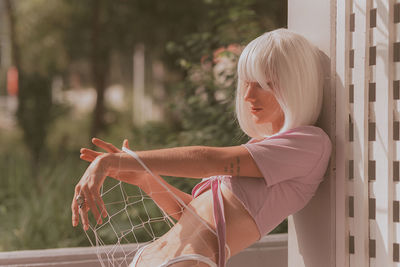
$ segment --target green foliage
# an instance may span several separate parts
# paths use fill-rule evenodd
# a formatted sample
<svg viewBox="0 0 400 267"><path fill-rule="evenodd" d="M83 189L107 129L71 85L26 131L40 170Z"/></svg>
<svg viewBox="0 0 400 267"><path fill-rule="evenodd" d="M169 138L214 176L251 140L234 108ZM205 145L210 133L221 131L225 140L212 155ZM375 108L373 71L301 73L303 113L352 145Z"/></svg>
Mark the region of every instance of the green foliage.
<svg viewBox="0 0 400 267"><path fill-rule="evenodd" d="M99 41L102 47L125 58L130 69L133 47L139 43L144 43L152 58L162 60L168 69L167 88L168 98L164 100L168 112L166 121L148 123L139 129L132 126L130 110L123 113L111 110L106 111L106 120L112 127L100 137L120 147L124 138L129 138L131 147L137 150L190 145L229 146L244 143L248 138L241 132L235 119L234 104L236 81L234 69L239 54L231 46L238 48L262 33L273 28L286 26L286 1L234 0L178 0L162 1L156 0L114 1L109 0L91 1L65 0L53 1L31 0L18 2L18 38L21 45L23 69L20 74L21 100L18 115L20 128L8 134L0 133L0 215L2 219L0 230L0 250L31 249L90 245L81 229L72 229L70 205L74 187L87 166L79 158L79 148L90 146L89 127L90 115L77 118L67 112L67 108L56 106L51 102L51 80L56 74L66 78L75 67L83 69L83 84L91 86L88 64L92 57L91 35L93 3L99 3L105 7L100 15L101 27ZM165 180L189 194L197 180L169 177ZM35 163L31 169L29 152L34 155ZM285 231L288 225L282 224L274 231ZM46 158L40 156L47 144ZM143 241L147 238L144 233L137 233ZM161 226L156 226L160 232L167 230ZM130 83L130 70L125 79ZM157 213L156 207L151 207L151 212ZM126 218L121 218L121 226L126 222ZM115 236L109 235L109 241Z"/></svg>
<svg viewBox="0 0 400 267"><path fill-rule="evenodd" d="M29 165L30 159L21 142L21 135L13 133L12 135L1 135L0 171L2 175L0 182L0 204L0 215L2 219L0 230L0 250L34 249L43 248L88 245L86 238L80 230L73 230L71 224L70 202L76 180L81 174L86 164L80 163L77 155L65 154L61 157L48 160L37 174L40 179L31 179L32 173Z"/></svg>
<svg viewBox="0 0 400 267"><path fill-rule="evenodd" d="M247 42L263 32L262 25L256 21L256 12L249 7L257 1L205 1L209 8L204 21L204 30L186 35L184 43L168 43L169 52L179 54L179 63L186 74L185 78L179 85L173 84L169 89L175 94L169 106L180 123L181 130L178 136L177 145L188 145L199 144L215 146L225 146L243 143L246 139L239 128L235 120L234 107L234 100L236 85L236 67L240 48L239 45ZM234 48L229 50L228 46Z"/></svg>
<svg viewBox="0 0 400 267"><path fill-rule="evenodd" d="M29 163L30 159L27 148L22 144L23 136L22 131L16 131L0 133L0 171L2 175L0 181L0 215L2 219L0 230L0 251L53 248L62 247L91 246L81 227L73 228L71 224L71 211L70 206L74 192L74 187L89 164L79 159L79 148L88 139L75 134L80 132L87 127L88 118L83 118L79 120L65 118L51 126L52 136L50 143L58 144L50 147L49 156L40 161L41 167L37 174L38 179L31 179L32 173ZM129 210L137 224L148 219L147 215L153 216L160 216L160 212L154 203L146 201L146 211L142 206ZM108 228L101 233L105 243L116 244L116 237L112 229ZM126 230L130 224L126 216L119 216L114 218L118 227ZM149 241L151 237L142 228L134 232L139 242ZM107 195L106 203L112 203L112 198L120 202L122 198L121 191L113 190L111 194ZM170 228L164 223L152 225L160 236ZM128 185L124 188L130 196L140 195L137 187ZM106 186L114 185L116 181L110 178L106 180ZM107 212L115 213L119 207L110 207ZM129 201L133 202L140 199L135 198Z"/></svg>

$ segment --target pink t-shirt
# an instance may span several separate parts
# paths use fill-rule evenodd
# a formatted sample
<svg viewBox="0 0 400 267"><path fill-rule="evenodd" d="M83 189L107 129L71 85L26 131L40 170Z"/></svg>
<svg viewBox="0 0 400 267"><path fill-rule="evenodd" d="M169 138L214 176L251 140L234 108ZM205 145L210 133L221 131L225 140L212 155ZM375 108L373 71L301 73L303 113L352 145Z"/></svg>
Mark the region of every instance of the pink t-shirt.
<svg viewBox="0 0 400 267"><path fill-rule="evenodd" d="M257 224L261 237L272 230L287 217L303 208L309 201L315 193L325 174L331 153L331 142L327 134L320 128L313 126L301 126L257 142L253 139L243 145L250 153L264 177L265 178L223 176L222 181L234 194L247 210Z"/></svg>

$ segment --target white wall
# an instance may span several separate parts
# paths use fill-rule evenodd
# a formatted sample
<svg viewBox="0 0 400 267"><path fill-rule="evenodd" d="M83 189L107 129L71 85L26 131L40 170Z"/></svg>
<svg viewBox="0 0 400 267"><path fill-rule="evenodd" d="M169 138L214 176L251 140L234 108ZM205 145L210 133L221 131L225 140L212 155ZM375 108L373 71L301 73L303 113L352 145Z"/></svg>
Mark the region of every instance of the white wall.
<svg viewBox="0 0 400 267"><path fill-rule="evenodd" d="M335 182L333 172L333 168L335 160L334 148L331 161L324 182L322 182L315 196L304 209L289 218L289 267L326 267L335 266ZM326 54L325 65L325 70L326 76L324 88L324 97L323 110L318 125L325 130L331 138L334 147L335 147L335 91L330 78L331 70L334 69L334 60L330 62L329 58L334 59L335 39L331 37L335 35L335 27L331 23L331 15L334 11L330 1L300 0L288 0L288 28L304 36L320 48L320 50Z"/></svg>

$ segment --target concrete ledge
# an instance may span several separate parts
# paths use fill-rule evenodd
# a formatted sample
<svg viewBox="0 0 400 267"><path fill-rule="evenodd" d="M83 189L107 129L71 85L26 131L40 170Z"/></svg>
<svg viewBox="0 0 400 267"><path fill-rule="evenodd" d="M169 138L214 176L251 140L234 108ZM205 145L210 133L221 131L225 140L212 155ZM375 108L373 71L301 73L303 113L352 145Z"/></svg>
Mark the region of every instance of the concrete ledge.
<svg viewBox="0 0 400 267"><path fill-rule="evenodd" d="M22 251L4 252L0 252L0 266L59 266L64 267L68 266L77 267L90 267L101 266L96 252L107 251L114 246L108 246L104 248L89 247L67 248ZM288 238L287 234L276 234L263 237L260 241L249 247L242 252L232 257L228 262L227 267L237 267L241 266L252 267L266 266L283 267L287 267L287 258ZM137 248L137 244L131 244L114 248L114 253L109 256L121 263L121 266L127 266L132 259ZM131 252L129 256L125 257L123 256L129 252Z"/></svg>

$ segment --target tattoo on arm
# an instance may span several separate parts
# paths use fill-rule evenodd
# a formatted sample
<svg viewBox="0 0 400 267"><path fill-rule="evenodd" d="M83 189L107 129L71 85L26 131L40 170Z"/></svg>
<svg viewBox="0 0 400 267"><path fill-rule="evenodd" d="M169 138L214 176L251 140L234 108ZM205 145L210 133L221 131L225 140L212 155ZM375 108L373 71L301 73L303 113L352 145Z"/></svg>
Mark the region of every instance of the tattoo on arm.
<svg viewBox="0 0 400 267"><path fill-rule="evenodd" d="M236 158L237 162L237 175L239 178L240 174L240 158L238 157Z"/></svg>
<svg viewBox="0 0 400 267"><path fill-rule="evenodd" d="M227 173L228 173L233 176L235 175L236 176L240 176L240 158L238 157L236 157L236 165L236 167L234 162L232 162L230 164L228 169L228 166L225 166L224 168L224 172ZM236 168L236 172L235 174L235 170ZM228 170L229 168L229 172Z"/></svg>

